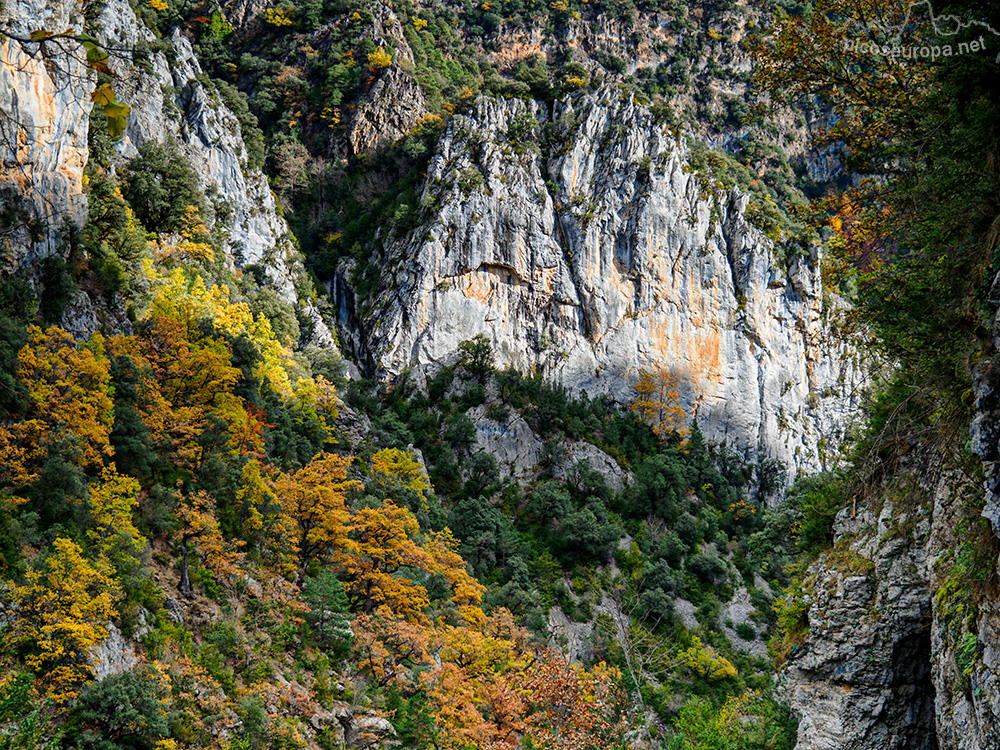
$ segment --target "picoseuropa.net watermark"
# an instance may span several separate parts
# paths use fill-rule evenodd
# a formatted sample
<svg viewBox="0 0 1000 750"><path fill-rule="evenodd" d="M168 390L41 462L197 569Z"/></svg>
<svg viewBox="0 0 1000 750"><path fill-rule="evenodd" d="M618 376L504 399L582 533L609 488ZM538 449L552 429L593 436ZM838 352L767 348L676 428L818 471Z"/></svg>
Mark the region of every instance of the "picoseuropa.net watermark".
<svg viewBox="0 0 1000 750"><path fill-rule="evenodd" d="M982 54L996 54L996 62L1000 64L1000 32L983 21L951 15L936 16L930 0L918 0L913 2L894 20L899 22L870 23L867 28L868 34L861 34L856 38L845 36L843 46L845 52L889 57L895 60L922 60L930 62L959 55ZM873 36L886 41L873 41Z"/></svg>
<svg viewBox="0 0 1000 750"><path fill-rule="evenodd" d="M880 45L874 42L845 39L843 44L844 52L855 52L859 54L879 55L892 58L909 60L922 59L934 61L940 58L947 58L956 55L979 53L987 49L985 35L981 35L979 39L968 42L961 42L956 45L947 44L941 45L936 44L919 46L894 44L890 45ZM996 62L1000 63L1000 53L998 53Z"/></svg>

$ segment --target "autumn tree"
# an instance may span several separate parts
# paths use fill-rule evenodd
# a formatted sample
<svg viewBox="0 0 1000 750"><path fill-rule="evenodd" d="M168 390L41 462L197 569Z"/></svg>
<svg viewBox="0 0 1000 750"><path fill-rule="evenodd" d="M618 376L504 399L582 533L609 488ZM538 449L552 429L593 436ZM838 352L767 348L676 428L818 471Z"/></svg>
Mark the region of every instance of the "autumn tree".
<svg viewBox="0 0 1000 750"><path fill-rule="evenodd" d="M688 648L680 652L672 662L673 667L684 668L693 674L708 680L718 680L737 676L737 671L734 665L727 659L719 654L711 645L704 644L696 635Z"/></svg>
<svg viewBox="0 0 1000 750"><path fill-rule="evenodd" d="M119 474L113 462L103 469L99 481L92 486L90 493L91 527L87 532L88 538L99 556L110 563L120 574L134 570L138 564L138 557L145 545L145 539L132 520L134 510L138 503L139 482L130 477Z"/></svg>
<svg viewBox="0 0 1000 750"><path fill-rule="evenodd" d="M352 624L355 640L355 648L360 657L363 668L371 674L379 685L401 684L407 680L407 664L425 664L431 659L428 650L431 632L426 623L409 622L400 618L385 606L371 612L357 615Z"/></svg>
<svg viewBox="0 0 1000 750"><path fill-rule="evenodd" d="M180 321L165 317L151 319L139 342L140 353L148 364L162 400L150 415L163 423L158 433L169 439L170 450L167 455L174 464L196 475L211 450L215 450L231 455L258 452L262 444L262 438L252 416L247 413L244 400L232 392L241 375L239 369L232 366L230 352L224 341L199 335L194 321ZM225 429L213 439L213 433L220 425Z"/></svg>
<svg viewBox="0 0 1000 750"><path fill-rule="evenodd" d="M104 351L104 337L95 333L88 342L78 346L69 333L55 326L44 330L33 325L29 329L29 343L20 351L18 375L27 387L29 405L27 418L19 429L33 448L33 455L38 459L46 439L53 431L61 428L75 436L80 445L79 464L87 469L99 466L113 451L109 440L113 422L113 402L110 395L109 363Z"/></svg>
<svg viewBox="0 0 1000 750"><path fill-rule="evenodd" d="M632 402L630 408L651 426L656 435L662 439L669 433L684 434L687 430L687 415L681 406L677 378L666 369L660 368L651 373L645 369L640 370L638 382L633 386L636 392L636 397Z"/></svg>
<svg viewBox="0 0 1000 750"><path fill-rule="evenodd" d="M290 579L294 577L298 565L297 527L295 516L288 512L275 492L266 474L268 468L253 458L243 466L235 495L237 516L245 539L253 549L259 550L262 562L277 574Z"/></svg>
<svg viewBox="0 0 1000 750"><path fill-rule="evenodd" d="M300 470L291 475L283 474L270 481L270 489L281 501L284 513L297 525L296 553L301 567L305 567L312 561L327 561L347 545L349 513L346 503L346 493L362 486L360 482L348 479L348 469L354 458L321 453Z"/></svg>
<svg viewBox="0 0 1000 750"><path fill-rule="evenodd" d="M436 741L440 748L482 747L497 750L515 750L525 741L535 747L572 748L607 748L622 742L628 727L628 700L620 687L621 673L600 663L589 669L570 665L563 656L539 648L524 629L516 625L508 611L500 609L488 616L469 610L470 617L459 625L437 627L430 644L440 664L420 677L439 723Z"/></svg>
<svg viewBox="0 0 1000 750"><path fill-rule="evenodd" d="M0 424L0 490L3 501L15 505L21 505L28 501L23 491L37 478L37 473L32 473L26 463L26 448L17 429L12 429Z"/></svg>
<svg viewBox="0 0 1000 750"><path fill-rule="evenodd" d="M413 621L422 619L424 610L430 603L424 586L405 576L396 574L404 568L429 570L433 565L433 558L414 539L420 529L417 519L409 510L387 501L377 508L370 507L358 509L353 515L347 527L349 538L345 540L344 551L339 557L339 565L348 579L347 589L352 608L360 610L367 614L383 606L402 618Z"/></svg>
<svg viewBox="0 0 1000 750"><path fill-rule="evenodd" d="M375 474L383 474L399 481L406 486L422 494L426 493L432 489L429 478L424 468L409 452L394 448L388 448L377 451L372 458L372 467Z"/></svg>
<svg viewBox="0 0 1000 750"><path fill-rule="evenodd" d="M1000 29L1000 11L995 4L972 2L951 5L965 21L951 35L941 36L931 18L909 11L920 6L905 0L820 0L795 16L780 16L770 28L761 31L753 45L756 84L775 102L794 104L799 98L814 98L830 111L829 126L818 133L818 145L842 143L841 157L848 172L868 178L817 206L815 224L828 224L833 231L825 267L833 260L842 279L858 289L850 319L871 348L897 365L899 399L907 405L892 418L886 433L898 447L926 431L926 424L967 420L964 400L970 386L970 364L984 345L982 296L994 273L995 219L1000 209L1000 127L997 116L997 65L990 55L955 54L954 46L972 41L983 23ZM903 49L953 46L953 53L931 62L901 53ZM885 450L870 450L872 463Z"/></svg>
<svg viewBox="0 0 1000 750"><path fill-rule="evenodd" d="M470 606L479 605L487 589L469 573L465 561L458 552L459 543L450 530L446 528L438 532L429 532L422 545L430 556L431 563L428 571L442 576L447 581L451 591L451 601L460 606L466 605Z"/></svg>
<svg viewBox="0 0 1000 750"><path fill-rule="evenodd" d="M37 675L46 695L60 703L73 699L91 675L91 669L86 660L89 649L108 635L104 624L117 616L116 606L121 598L121 593L112 576L111 566L101 560L91 562L85 559L79 546L71 540L61 537L53 542L53 550L41 570L29 570L25 584L12 588L12 598L16 606L16 619L5 637L6 643L25 651L25 662Z"/></svg>
<svg viewBox="0 0 1000 750"><path fill-rule="evenodd" d="M805 97L816 97L836 115L827 119L831 124L817 133L819 147L842 142L851 171L879 175L892 168L892 156L898 156L900 143L919 126L919 101L929 82L930 68L911 64L900 55L869 54L869 49L900 47L905 40L897 34L910 34L913 30L901 28L912 4L909 0L818 0L799 15L776 14L773 25L755 34L750 45L755 57L754 80L771 97L771 103L797 107Z"/></svg>

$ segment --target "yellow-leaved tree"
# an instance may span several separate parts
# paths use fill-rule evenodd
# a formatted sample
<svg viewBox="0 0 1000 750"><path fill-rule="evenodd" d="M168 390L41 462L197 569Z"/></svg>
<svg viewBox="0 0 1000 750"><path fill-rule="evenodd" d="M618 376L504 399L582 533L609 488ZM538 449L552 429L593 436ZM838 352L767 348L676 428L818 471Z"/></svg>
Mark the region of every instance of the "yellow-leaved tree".
<svg viewBox="0 0 1000 750"><path fill-rule="evenodd" d="M678 654L675 665L689 670L693 673L708 680L715 680L737 676L737 670L731 662L721 655L710 645L703 644L699 637L693 637L691 646Z"/></svg>
<svg viewBox="0 0 1000 750"><path fill-rule="evenodd" d="M636 397L630 408L652 427L655 434L661 439L671 432L681 435L687 432L687 415L681 406L676 376L663 367L651 372L645 369L640 369L639 380L635 385Z"/></svg>
<svg viewBox="0 0 1000 750"><path fill-rule="evenodd" d="M376 452L372 458L372 466L374 474L384 474L397 480L414 490L423 494L432 488L425 469L409 452L394 448L387 448Z"/></svg>
<svg viewBox="0 0 1000 750"><path fill-rule="evenodd" d="M92 524L87 533L88 538L100 557L108 562L119 572L134 569L138 563L138 557L145 544L144 538L132 521L133 512L138 502L139 482L131 477L119 474L114 463L103 469L99 481L90 489L90 503Z"/></svg>
<svg viewBox="0 0 1000 750"><path fill-rule="evenodd" d="M48 557L42 570L29 571L24 586L14 586L12 592L16 615L13 625L6 635L6 643L24 652L24 661L36 674L44 694L58 704L73 699L93 674L87 660L87 651L107 636L106 623L117 616L116 606L123 596L112 576L110 565L102 560L91 562L84 557L79 546L70 539L60 537L54 541L52 554Z"/></svg>
<svg viewBox="0 0 1000 750"><path fill-rule="evenodd" d="M237 508L244 533L252 548L260 549L262 562L279 575L291 580L296 573L298 560L297 531L298 526L294 515L287 511L265 476L269 468L254 458L244 465L236 494Z"/></svg>
<svg viewBox="0 0 1000 750"><path fill-rule="evenodd" d="M28 418L20 427L31 445L42 446L47 442L47 436L54 430L60 428L70 431L79 439L81 447L79 462L84 467L99 467L105 457L111 455L110 434L113 423L113 402L110 395L109 361L105 355L103 337L97 333L85 344L78 346L70 334L56 326L45 330L32 325L29 329L29 342L20 352L18 374L28 391ZM37 459L44 450L36 447Z"/></svg>

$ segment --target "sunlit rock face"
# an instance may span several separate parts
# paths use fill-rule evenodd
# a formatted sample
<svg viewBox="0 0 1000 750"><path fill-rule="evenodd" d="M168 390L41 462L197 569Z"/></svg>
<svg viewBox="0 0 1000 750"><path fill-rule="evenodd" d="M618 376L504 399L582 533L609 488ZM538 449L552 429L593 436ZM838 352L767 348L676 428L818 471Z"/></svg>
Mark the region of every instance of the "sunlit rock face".
<svg viewBox="0 0 1000 750"><path fill-rule="evenodd" d="M60 54L57 44L73 46L70 42L23 43L7 36L0 40L0 211L4 217L0 231L4 247L3 270L10 272L25 262L31 263L60 252L67 243L70 227L79 227L86 218L87 203L83 190L83 171L88 158L88 123L91 106L89 94L93 87L80 56ZM76 4L59 0L19 0L3 4L0 19L11 36L28 39L32 31L44 28L62 31L81 28Z"/></svg>
<svg viewBox="0 0 1000 750"><path fill-rule="evenodd" d="M541 370L570 388L629 400L640 369L666 368L677 377L683 407L709 437L750 457L774 458L793 470L815 471L825 464L825 446L836 444L848 416L855 411L854 390L859 382L856 354L833 338L825 322L817 259L804 254L779 264L771 241L746 220L747 196L717 187L712 176L696 173L687 165L687 149L643 107L612 90L564 99L548 111L536 103L480 98L466 114L454 116L433 158L420 202L431 220L404 238L390 241L378 299L368 301L360 315L361 345L375 370L388 378L408 367L428 371L454 360L459 342L482 333L492 342L499 366Z"/></svg>

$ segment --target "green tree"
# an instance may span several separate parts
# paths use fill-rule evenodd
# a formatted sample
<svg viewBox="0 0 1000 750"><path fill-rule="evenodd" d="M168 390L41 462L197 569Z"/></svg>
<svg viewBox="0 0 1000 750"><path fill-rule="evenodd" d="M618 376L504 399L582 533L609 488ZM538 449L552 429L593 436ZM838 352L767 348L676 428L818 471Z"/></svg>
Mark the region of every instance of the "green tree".
<svg viewBox="0 0 1000 750"><path fill-rule="evenodd" d="M0 681L0 750L48 750L60 747L63 735L63 728L53 726L53 709L50 701L33 701L32 691L34 680L30 673L22 672L12 672Z"/></svg>
<svg viewBox="0 0 1000 750"><path fill-rule="evenodd" d="M346 613L349 609L347 597L343 585L329 568L325 568L317 575L307 579L303 587L304 598L311 611L308 617L313 632L323 644L342 652L348 650L353 637L350 627L350 620Z"/></svg>
<svg viewBox="0 0 1000 750"><path fill-rule="evenodd" d="M129 356L122 354L111 359L110 372L114 389L114 421L110 437L111 444L115 451L115 462L122 472L138 477L149 476L155 457L150 447L152 443L152 436L142 417L140 410L140 394L143 384L138 368Z"/></svg>
<svg viewBox="0 0 1000 750"><path fill-rule="evenodd" d="M554 527L551 533L552 545L566 562L592 565L601 564L607 561L612 546L621 535L620 529L612 523L603 506L599 502L571 512L559 521Z"/></svg>
<svg viewBox="0 0 1000 750"><path fill-rule="evenodd" d="M480 381L484 381L493 371L494 357L491 344L484 334L478 334L472 339L459 342L459 364Z"/></svg>
<svg viewBox="0 0 1000 750"><path fill-rule="evenodd" d="M150 668L142 668L109 676L88 685L81 693L71 715L70 726L77 743L92 750L150 750L157 745L157 741L168 736L169 730L166 706L162 699L166 690L159 675Z"/></svg>
<svg viewBox="0 0 1000 750"><path fill-rule="evenodd" d="M179 151L152 141L148 141L139 148L139 154L126 164L123 174L124 182L123 195L147 231L160 232L180 231L185 228L188 207L192 206L204 214L204 200L197 176Z"/></svg>

